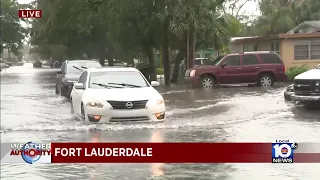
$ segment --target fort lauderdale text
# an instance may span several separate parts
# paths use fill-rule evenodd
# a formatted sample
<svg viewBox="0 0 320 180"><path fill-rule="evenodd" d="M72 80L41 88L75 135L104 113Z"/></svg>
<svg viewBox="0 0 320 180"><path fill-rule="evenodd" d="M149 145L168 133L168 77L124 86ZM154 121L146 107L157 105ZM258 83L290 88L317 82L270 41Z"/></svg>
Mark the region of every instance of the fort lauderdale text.
<svg viewBox="0 0 320 180"><path fill-rule="evenodd" d="M59 155L64 156L82 156L80 155L89 156L135 156L139 157L148 156L152 156L152 148L83 148L85 149L79 148L55 148L55 156Z"/></svg>

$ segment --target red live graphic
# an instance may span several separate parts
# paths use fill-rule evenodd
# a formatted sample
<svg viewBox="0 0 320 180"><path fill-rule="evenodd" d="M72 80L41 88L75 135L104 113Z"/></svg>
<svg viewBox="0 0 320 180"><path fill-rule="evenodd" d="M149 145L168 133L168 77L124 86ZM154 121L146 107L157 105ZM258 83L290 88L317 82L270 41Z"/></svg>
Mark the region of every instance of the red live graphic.
<svg viewBox="0 0 320 180"><path fill-rule="evenodd" d="M19 13L19 18L41 18L42 14L42 11L40 10L19 10L18 15Z"/></svg>

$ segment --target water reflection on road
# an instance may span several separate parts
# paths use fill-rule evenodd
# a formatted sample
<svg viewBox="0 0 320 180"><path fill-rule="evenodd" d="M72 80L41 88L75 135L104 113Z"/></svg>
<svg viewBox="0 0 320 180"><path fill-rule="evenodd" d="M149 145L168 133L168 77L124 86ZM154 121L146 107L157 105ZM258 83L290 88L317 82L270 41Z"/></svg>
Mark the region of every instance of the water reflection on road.
<svg viewBox="0 0 320 180"><path fill-rule="evenodd" d="M158 89L165 97L168 117L166 122L158 124L151 124L147 123L133 124L85 125L73 118L70 114L69 101L54 94L55 70L51 69L33 69L31 63L21 67L11 67L1 74L1 142L19 141L23 142L32 140L41 142L60 141L81 141L102 142L129 141L136 142L140 141L147 142L182 141L245 141L249 142L256 141L263 141L270 142L277 138L289 138L296 141L319 142L320 110L307 110L283 101L283 95L284 85L279 84L271 89L266 89L254 87L237 87L208 90L195 89L191 90L186 89L182 86L173 86L169 89L165 88ZM31 166L26 164L1 164L1 178L12 179L22 178L51 179L168 179L224 179L228 180L239 179L279 179L283 180L290 179L317 179L320 175L320 165L310 164L306 165L300 164L289 165L259 164L101 164L97 165L59 164L35 164Z"/></svg>

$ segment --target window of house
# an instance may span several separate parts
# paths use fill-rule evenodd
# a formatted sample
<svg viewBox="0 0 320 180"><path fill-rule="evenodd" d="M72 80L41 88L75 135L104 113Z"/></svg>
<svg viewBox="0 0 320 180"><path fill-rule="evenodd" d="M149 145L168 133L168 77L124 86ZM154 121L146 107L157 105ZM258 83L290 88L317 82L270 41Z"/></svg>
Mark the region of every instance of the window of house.
<svg viewBox="0 0 320 180"><path fill-rule="evenodd" d="M276 41L277 42L271 42L270 45L270 51L273 51L277 53L278 54L280 54L280 42Z"/></svg>
<svg viewBox="0 0 320 180"><path fill-rule="evenodd" d="M242 56L243 58L243 65L250 65L259 64L259 62L256 56L254 55L246 55Z"/></svg>
<svg viewBox="0 0 320 180"><path fill-rule="evenodd" d="M320 39L316 39L318 40L311 40L310 45L310 57L311 55L310 59L320 59Z"/></svg>
<svg viewBox="0 0 320 180"><path fill-rule="evenodd" d="M315 39L311 40L308 40L296 41L294 48L294 60L307 60L320 59L320 39Z"/></svg>
<svg viewBox="0 0 320 180"><path fill-rule="evenodd" d="M249 50L249 45L247 44L243 44L243 52L248 52Z"/></svg>
<svg viewBox="0 0 320 180"><path fill-rule="evenodd" d="M224 61L224 63L228 66L239 66L240 64L240 56L231 56L227 57Z"/></svg>

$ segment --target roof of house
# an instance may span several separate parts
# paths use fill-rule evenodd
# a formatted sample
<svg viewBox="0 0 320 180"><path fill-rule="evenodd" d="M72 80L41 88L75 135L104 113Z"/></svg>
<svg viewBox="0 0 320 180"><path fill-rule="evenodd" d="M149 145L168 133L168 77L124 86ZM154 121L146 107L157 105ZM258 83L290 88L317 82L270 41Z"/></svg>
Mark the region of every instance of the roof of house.
<svg viewBox="0 0 320 180"><path fill-rule="evenodd" d="M280 39L285 38L285 39L290 38L319 38L320 36L320 20L316 20L314 21L306 21L302 23L288 32L284 34L282 34L271 36L261 36L243 37L235 37L231 38L231 42L234 43L253 43L257 41L270 40ZM297 30L298 30L304 26L306 25L308 26L315 27L317 30L319 27L319 31L317 31L309 33L293 33Z"/></svg>
<svg viewBox="0 0 320 180"><path fill-rule="evenodd" d="M232 42L242 39L249 39L258 37L260 36L251 36L249 37L232 37L230 38L231 42Z"/></svg>
<svg viewBox="0 0 320 180"><path fill-rule="evenodd" d="M284 39L291 38L320 38L320 32L316 32L312 33L304 33L288 34L279 34L279 36L277 37L282 38L286 38Z"/></svg>
<svg viewBox="0 0 320 180"><path fill-rule="evenodd" d="M252 42L255 42L261 40L269 40L276 39L278 38L277 34L276 36L260 36L244 37L239 37L231 39L231 42L234 43Z"/></svg>
<svg viewBox="0 0 320 180"><path fill-rule="evenodd" d="M306 21L300 24L294 28L287 32L287 34L294 34L296 30L297 30L303 27L304 26L309 26L313 27L318 28L320 29L320 20L316 20L312 21Z"/></svg>

